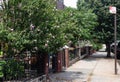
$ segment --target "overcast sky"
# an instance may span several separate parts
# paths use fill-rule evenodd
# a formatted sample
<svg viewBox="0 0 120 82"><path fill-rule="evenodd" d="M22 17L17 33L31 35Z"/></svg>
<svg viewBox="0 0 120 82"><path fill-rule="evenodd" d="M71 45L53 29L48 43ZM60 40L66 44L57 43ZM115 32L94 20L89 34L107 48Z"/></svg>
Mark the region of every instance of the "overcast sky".
<svg viewBox="0 0 120 82"><path fill-rule="evenodd" d="M75 8L76 8L76 6L77 0L64 0L65 7L66 6L67 6L70 7L68 6Z"/></svg>

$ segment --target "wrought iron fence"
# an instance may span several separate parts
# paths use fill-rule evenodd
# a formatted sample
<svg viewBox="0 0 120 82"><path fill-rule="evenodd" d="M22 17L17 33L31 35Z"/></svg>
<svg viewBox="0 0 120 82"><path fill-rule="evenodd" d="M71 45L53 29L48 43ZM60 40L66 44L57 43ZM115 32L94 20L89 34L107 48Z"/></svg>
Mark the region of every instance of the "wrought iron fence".
<svg viewBox="0 0 120 82"><path fill-rule="evenodd" d="M76 58L78 57L78 52L80 51L76 48L70 48L69 51L69 57L70 61L71 61Z"/></svg>
<svg viewBox="0 0 120 82"><path fill-rule="evenodd" d="M33 67L31 62L33 61L31 59L26 57L21 59L22 58L18 58L14 57L15 58L0 58L0 82L9 82L7 81L14 82L27 82L27 80L31 80L29 79L40 76L42 75L37 73L37 68L34 68L34 65Z"/></svg>

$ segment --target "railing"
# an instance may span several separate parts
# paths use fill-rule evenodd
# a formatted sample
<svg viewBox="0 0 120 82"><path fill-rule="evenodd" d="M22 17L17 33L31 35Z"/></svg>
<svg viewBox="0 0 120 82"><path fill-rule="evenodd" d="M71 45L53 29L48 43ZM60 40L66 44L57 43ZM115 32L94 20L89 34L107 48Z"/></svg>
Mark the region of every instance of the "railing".
<svg viewBox="0 0 120 82"><path fill-rule="evenodd" d="M79 52L78 54L79 50L78 48L69 48L69 63L70 65L77 61L79 58Z"/></svg>

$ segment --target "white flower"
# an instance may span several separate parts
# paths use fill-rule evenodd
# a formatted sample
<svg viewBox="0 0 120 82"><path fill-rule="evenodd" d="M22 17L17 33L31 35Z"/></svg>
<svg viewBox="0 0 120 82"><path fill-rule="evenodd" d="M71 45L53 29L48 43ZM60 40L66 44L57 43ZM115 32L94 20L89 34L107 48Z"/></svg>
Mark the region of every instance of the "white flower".
<svg viewBox="0 0 120 82"><path fill-rule="evenodd" d="M48 44L46 42L45 47L48 47Z"/></svg>
<svg viewBox="0 0 120 82"><path fill-rule="evenodd" d="M49 42L47 39L47 44Z"/></svg>
<svg viewBox="0 0 120 82"><path fill-rule="evenodd" d="M51 36L54 38L55 38L55 36Z"/></svg>
<svg viewBox="0 0 120 82"><path fill-rule="evenodd" d="M12 28L10 28L10 31L14 31L14 29Z"/></svg>
<svg viewBox="0 0 120 82"><path fill-rule="evenodd" d="M30 30L33 30L35 26L32 24L30 26Z"/></svg>

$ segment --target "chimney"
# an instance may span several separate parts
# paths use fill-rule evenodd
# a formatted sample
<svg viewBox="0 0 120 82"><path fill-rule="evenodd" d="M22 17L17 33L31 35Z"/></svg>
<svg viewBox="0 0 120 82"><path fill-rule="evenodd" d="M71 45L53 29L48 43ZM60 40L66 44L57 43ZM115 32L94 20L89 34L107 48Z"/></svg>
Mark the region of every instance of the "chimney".
<svg viewBox="0 0 120 82"><path fill-rule="evenodd" d="M64 9L64 0L57 0L56 3L57 6L56 7L57 9L62 10Z"/></svg>

